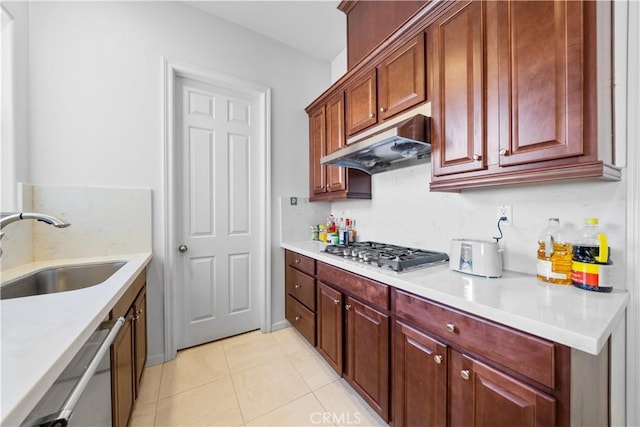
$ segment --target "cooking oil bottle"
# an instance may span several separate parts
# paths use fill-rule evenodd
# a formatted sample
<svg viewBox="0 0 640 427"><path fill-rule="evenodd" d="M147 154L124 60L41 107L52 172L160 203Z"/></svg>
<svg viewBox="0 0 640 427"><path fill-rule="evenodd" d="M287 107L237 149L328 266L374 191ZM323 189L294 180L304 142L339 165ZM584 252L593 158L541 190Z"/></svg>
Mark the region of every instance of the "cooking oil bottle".
<svg viewBox="0 0 640 427"><path fill-rule="evenodd" d="M583 289L601 292L611 292L613 288L612 268L613 264L610 257L610 250L608 243L607 236L599 227L597 218L587 218L585 221L585 226L576 240L573 246L572 279L574 285Z"/></svg>
<svg viewBox="0 0 640 427"><path fill-rule="evenodd" d="M537 265L537 276L539 280L546 282L555 284L568 285L572 284L572 246L561 233L559 218L549 218L548 224L541 234L538 240Z"/></svg>

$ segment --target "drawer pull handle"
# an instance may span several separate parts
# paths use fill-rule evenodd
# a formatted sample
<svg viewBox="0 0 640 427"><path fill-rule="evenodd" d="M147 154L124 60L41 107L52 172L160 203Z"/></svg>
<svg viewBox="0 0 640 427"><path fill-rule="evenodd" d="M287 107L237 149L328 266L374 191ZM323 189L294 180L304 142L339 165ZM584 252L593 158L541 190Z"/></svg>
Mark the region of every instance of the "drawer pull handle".
<svg viewBox="0 0 640 427"><path fill-rule="evenodd" d="M434 360L436 364L441 364L443 360L443 356L438 354L434 355Z"/></svg>
<svg viewBox="0 0 640 427"><path fill-rule="evenodd" d="M466 381L470 379L470 371L465 369L466 370L461 370L460 373L461 377Z"/></svg>
<svg viewBox="0 0 640 427"><path fill-rule="evenodd" d="M454 333L456 332L456 328L455 324L451 323L447 323L446 326L447 330L452 333Z"/></svg>
<svg viewBox="0 0 640 427"><path fill-rule="evenodd" d="M347 311L351 309L351 305L347 304L346 306L345 304L345 308Z"/></svg>
<svg viewBox="0 0 640 427"><path fill-rule="evenodd" d="M295 284L294 287L296 289L300 289L301 287L301 285L299 284Z"/></svg>
<svg viewBox="0 0 640 427"><path fill-rule="evenodd" d="M333 301L335 305L339 305L340 304L340 300L338 299L334 299Z"/></svg>
<svg viewBox="0 0 640 427"><path fill-rule="evenodd" d="M301 316L295 316L295 320L297 321L301 320Z"/></svg>

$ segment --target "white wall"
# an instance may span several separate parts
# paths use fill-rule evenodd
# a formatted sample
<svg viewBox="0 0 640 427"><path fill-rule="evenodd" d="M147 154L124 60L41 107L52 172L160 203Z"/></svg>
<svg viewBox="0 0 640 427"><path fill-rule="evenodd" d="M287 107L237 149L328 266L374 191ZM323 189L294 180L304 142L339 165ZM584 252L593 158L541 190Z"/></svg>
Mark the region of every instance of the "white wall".
<svg viewBox="0 0 640 427"><path fill-rule="evenodd" d="M505 269L535 274L538 235L546 225L549 217L558 217L569 232L577 232L586 217L598 217L602 226L607 231L612 252L612 258L616 266L616 286L624 289L625 241L625 206L626 188L623 182L606 182L598 181L578 182L566 181L561 183L462 191L457 193L430 192L431 163L372 175L372 200L362 201L336 202L332 203L332 212L339 217L355 218L357 222L357 232L360 240L377 240L428 249L449 252L451 238L479 238L489 240L498 235L496 209L497 205L512 205L513 226L501 226L505 237L501 240L505 249L503 258Z"/></svg>
<svg viewBox="0 0 640 427"><path fill-rule="evenodd" d="M151 188L153 192L153 246L154 258L149 271L149 358L153 363L162 362L164 349L163 322L163 255L164 249L162 103L162 57L193 64L272 87L272 236L279 236L279 199L281 195L304 194L308 191L308 127L304 108L330 84L330 65L225 21L204 14L182 3L158 2L31 2L30 7L30 40L29 63L31 181L41 185ZM282 252L275 238L272 245L273 297L272 310L274 323L284 319L283 263Z"/></svg>
<svg viewBox="0 0 640 427"><path fill-rule="evenodd" d="M29 18L27 2L2 2L3 14L3 20L8 19L7 28L3 24L2 43L3 50L1 71L2 77L2 123L2 135L0 143L1 171L0 177L1 185L0 211L9 212L17 210L17 182L25 182L29 173L29 164L27 143L28 139L28 68ZM11 51L7 56L6 48Z"/></svg>

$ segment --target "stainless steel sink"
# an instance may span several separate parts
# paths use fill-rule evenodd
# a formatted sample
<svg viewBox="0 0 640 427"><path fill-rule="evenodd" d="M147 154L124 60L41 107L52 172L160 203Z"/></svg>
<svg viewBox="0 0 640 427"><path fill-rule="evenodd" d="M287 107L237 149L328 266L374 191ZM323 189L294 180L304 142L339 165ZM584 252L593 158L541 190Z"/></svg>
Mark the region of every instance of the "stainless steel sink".
<svg viewBox="0 0 640 427"><path fill-rule="evenodd" d="M101 283L105 281L123 266L126 262L113 262L108 263L73 266L68 266L45 269L2 286L0 289L0 300L69 291L90 287Z"/></svg>

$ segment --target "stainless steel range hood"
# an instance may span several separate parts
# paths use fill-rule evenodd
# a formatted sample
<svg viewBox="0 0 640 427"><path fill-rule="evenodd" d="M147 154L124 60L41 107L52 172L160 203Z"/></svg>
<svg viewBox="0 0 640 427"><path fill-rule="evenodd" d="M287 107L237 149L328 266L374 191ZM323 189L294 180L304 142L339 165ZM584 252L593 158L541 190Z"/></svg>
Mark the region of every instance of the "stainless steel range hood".
<svg viewBox="0 0 640 427"><path fill-rule="evenodd" d="M387 122L380 126L355 137L349 140L348 145L344 148L321 158L321 164L332 165L358 169L369 174L373 174L429 161L431 152L430 139L430 118L422 114L424 108L401 116L391 124Z"/></svg>

